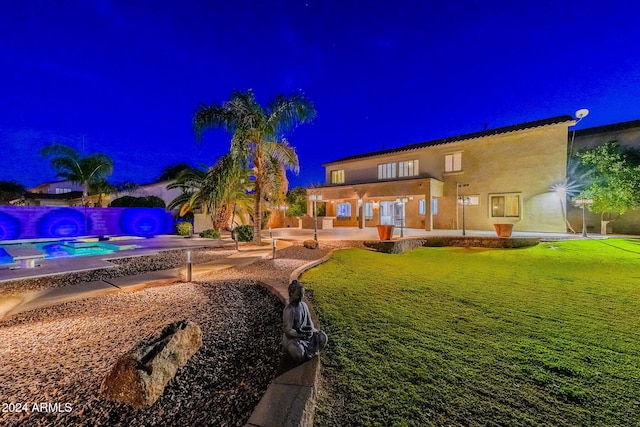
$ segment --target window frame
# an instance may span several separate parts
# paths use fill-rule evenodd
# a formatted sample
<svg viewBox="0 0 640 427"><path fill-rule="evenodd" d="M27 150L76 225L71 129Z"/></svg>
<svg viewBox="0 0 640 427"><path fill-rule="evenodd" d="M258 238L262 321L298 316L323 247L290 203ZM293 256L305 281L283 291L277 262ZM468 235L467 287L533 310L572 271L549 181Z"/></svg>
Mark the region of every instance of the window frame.
<svg viewBox="0 0 640 427"><path fill-rule="evenodd" d="M488 195L489 201L489 218L503 218L507 219L512 218L522 218L523 211L522 198L522 193L492 193ZM507 199L513 197L517 198L517 215L508 215L508 208ZM504 198L502 209L504 213L503 215L494 215L494 198Z"/></svg>
<svg viewBox="0 0 640 427"><path fill-rule="evenodd" d="M374 220L373 219L373 202L364 202L363 207L363 212L365 220L366 221Z"/></svg>
<svg viewBox="0 0 640 427"><path fill-rule="evenodd" d="M339 169L337 170L331 170L330 173L330 180L331 184L344 184L345 180L345 173L344 169ZM337 178L339 179L334 179Z"/></svg>
<svg viewBox="0 0 640 427"><path fill-rule="evenodd" d="M419 159L414 159L412 160L398 161L398 177L412 177L419 176Z"/></svg>
<svg viewBox="0 0 640 427"><path fill-rule="evenodd" d="M390 162L378 164L378 180L395 179L397 176L397 167L396 162Z"/></svg>
<svg viewBox="0 0 640 427"><path fill-rule="evenodd" d="M336 216L337 220L350 220L352 217L352 207L351 203L347 202L340 202L336 204ZM344 215L340 215L341 211L341 206L346 206L344 205L348 206L348 216Z"/></svg>
<svg viewBox="0 0 640 427"><path fill-rule="evenodd" d="M462 162L462 157L463 151L457 151L455 152L445 153L444 158L445 156L445 160L444 171L446 173L457 173L463 171ZM459 160L458 168L456 170L456 156ZM451 161L448 160L451 159Z"/></svg>

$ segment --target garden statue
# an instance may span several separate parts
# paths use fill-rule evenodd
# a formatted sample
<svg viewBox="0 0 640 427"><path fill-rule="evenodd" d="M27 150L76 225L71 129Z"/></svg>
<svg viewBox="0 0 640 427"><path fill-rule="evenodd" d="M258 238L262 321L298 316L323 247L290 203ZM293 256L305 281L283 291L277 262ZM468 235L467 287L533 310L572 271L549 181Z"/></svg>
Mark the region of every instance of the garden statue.
<svg viewBox="0 0 640 427"><path fill-rule="evenodd" d="M310 359L319 353L326 345L328 339L326 334L322 331L315 329L308 307L302 300L304 296L304 285L295 279L289 286L288 290L289 296L289 303L285 308L283 312L283 324L284 328L283 341L283 351L298 363L303 362Z"/></svg>

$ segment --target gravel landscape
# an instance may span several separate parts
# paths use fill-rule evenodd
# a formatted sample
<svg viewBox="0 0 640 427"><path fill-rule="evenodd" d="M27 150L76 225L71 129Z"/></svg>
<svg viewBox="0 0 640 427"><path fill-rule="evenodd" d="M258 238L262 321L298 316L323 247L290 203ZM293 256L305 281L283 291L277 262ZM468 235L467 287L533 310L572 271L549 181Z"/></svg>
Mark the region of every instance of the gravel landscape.
<svg viewBox="0 0 640 427"><path fill-rule="evenodd" d="M0 385L0 402L20 404L20 413L7 411L0 413L0 424L11 426L99 426L152 426L156 425L197 426L244 425L278 369L280 352L282 302L254 282L264 279L287 281L295 268L326 255L332 248L361 245L356 242L323 242L322 249L310 250L296 244L278 251L276 260L265 259L243 268L223 270L198 282L151 288L132 293L119 293L27 312L0 322L0 376L4 379ZM169 383L160 399L149 409L137 410L101 398L98 391L102 380L116 360L138 342L156 333L169 323L184 319L200 324L203 334L203 346ZM162 261L138 258L123 261L129 274L141 272L150 265L160 265ZM48 413L33 411L33 404L58 403L58 410ZM216 250L215 256L225 256L223 250Z"/></svg>
<svg viewBox="0 0 640 427"><path fill-rule="evenodd" d="M116 267L46 277L42 278L18 280L0 283L0 296L55 287L67 286L79 283L132 275L149 271L154 271L182 267L185 263L187 249L161 251L154 255L137 256L129 258L110 259L109 262L114 263ZM191 249L194 263L202 263L225 257L235 252L235 250L223 249L196 248Z"/></svg>

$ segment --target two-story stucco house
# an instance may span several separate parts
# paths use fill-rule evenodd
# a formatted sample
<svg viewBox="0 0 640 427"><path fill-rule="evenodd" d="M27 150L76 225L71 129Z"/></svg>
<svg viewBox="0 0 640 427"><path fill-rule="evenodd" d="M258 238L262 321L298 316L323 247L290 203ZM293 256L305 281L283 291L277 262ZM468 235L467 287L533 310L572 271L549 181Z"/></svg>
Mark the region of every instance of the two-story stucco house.
<svg viewBox="0 0 640 427"><path fill-rule="evenodd" d="M332 225L366 227L387 224L428 230L462 228L463 202L466 228L478 230L494 230L493 224L512 223L515 231L566 232L565 196L553 190L554 186L564 181L566 174L568 127L576 123L571 116L561 116L537 121L342 158L326 163L326 185L308 190L308 194L321 196L326 208L326 216L335 218ZM307 212L312 212L312 201Z"/></svg>

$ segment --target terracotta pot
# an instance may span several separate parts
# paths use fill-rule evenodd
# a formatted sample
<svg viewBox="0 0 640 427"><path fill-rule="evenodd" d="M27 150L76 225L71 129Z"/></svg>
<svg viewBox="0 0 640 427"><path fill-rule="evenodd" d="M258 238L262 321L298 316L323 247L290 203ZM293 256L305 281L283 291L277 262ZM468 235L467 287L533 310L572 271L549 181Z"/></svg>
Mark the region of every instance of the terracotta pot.
<svg viewBox="0 0 640 427"><path fill-rule="evenodd" d="M393 225L377 225L377 229L379 237L379 239L383 241L386 240L391 240L393 235L394 227Z"/></svg>
<svg viewBox="0 0 640 427"><path fill-rule="evenodd" d="M513 224L494 224L494 227L499 238L500 237L511 237L512 234Z"/></svg>

